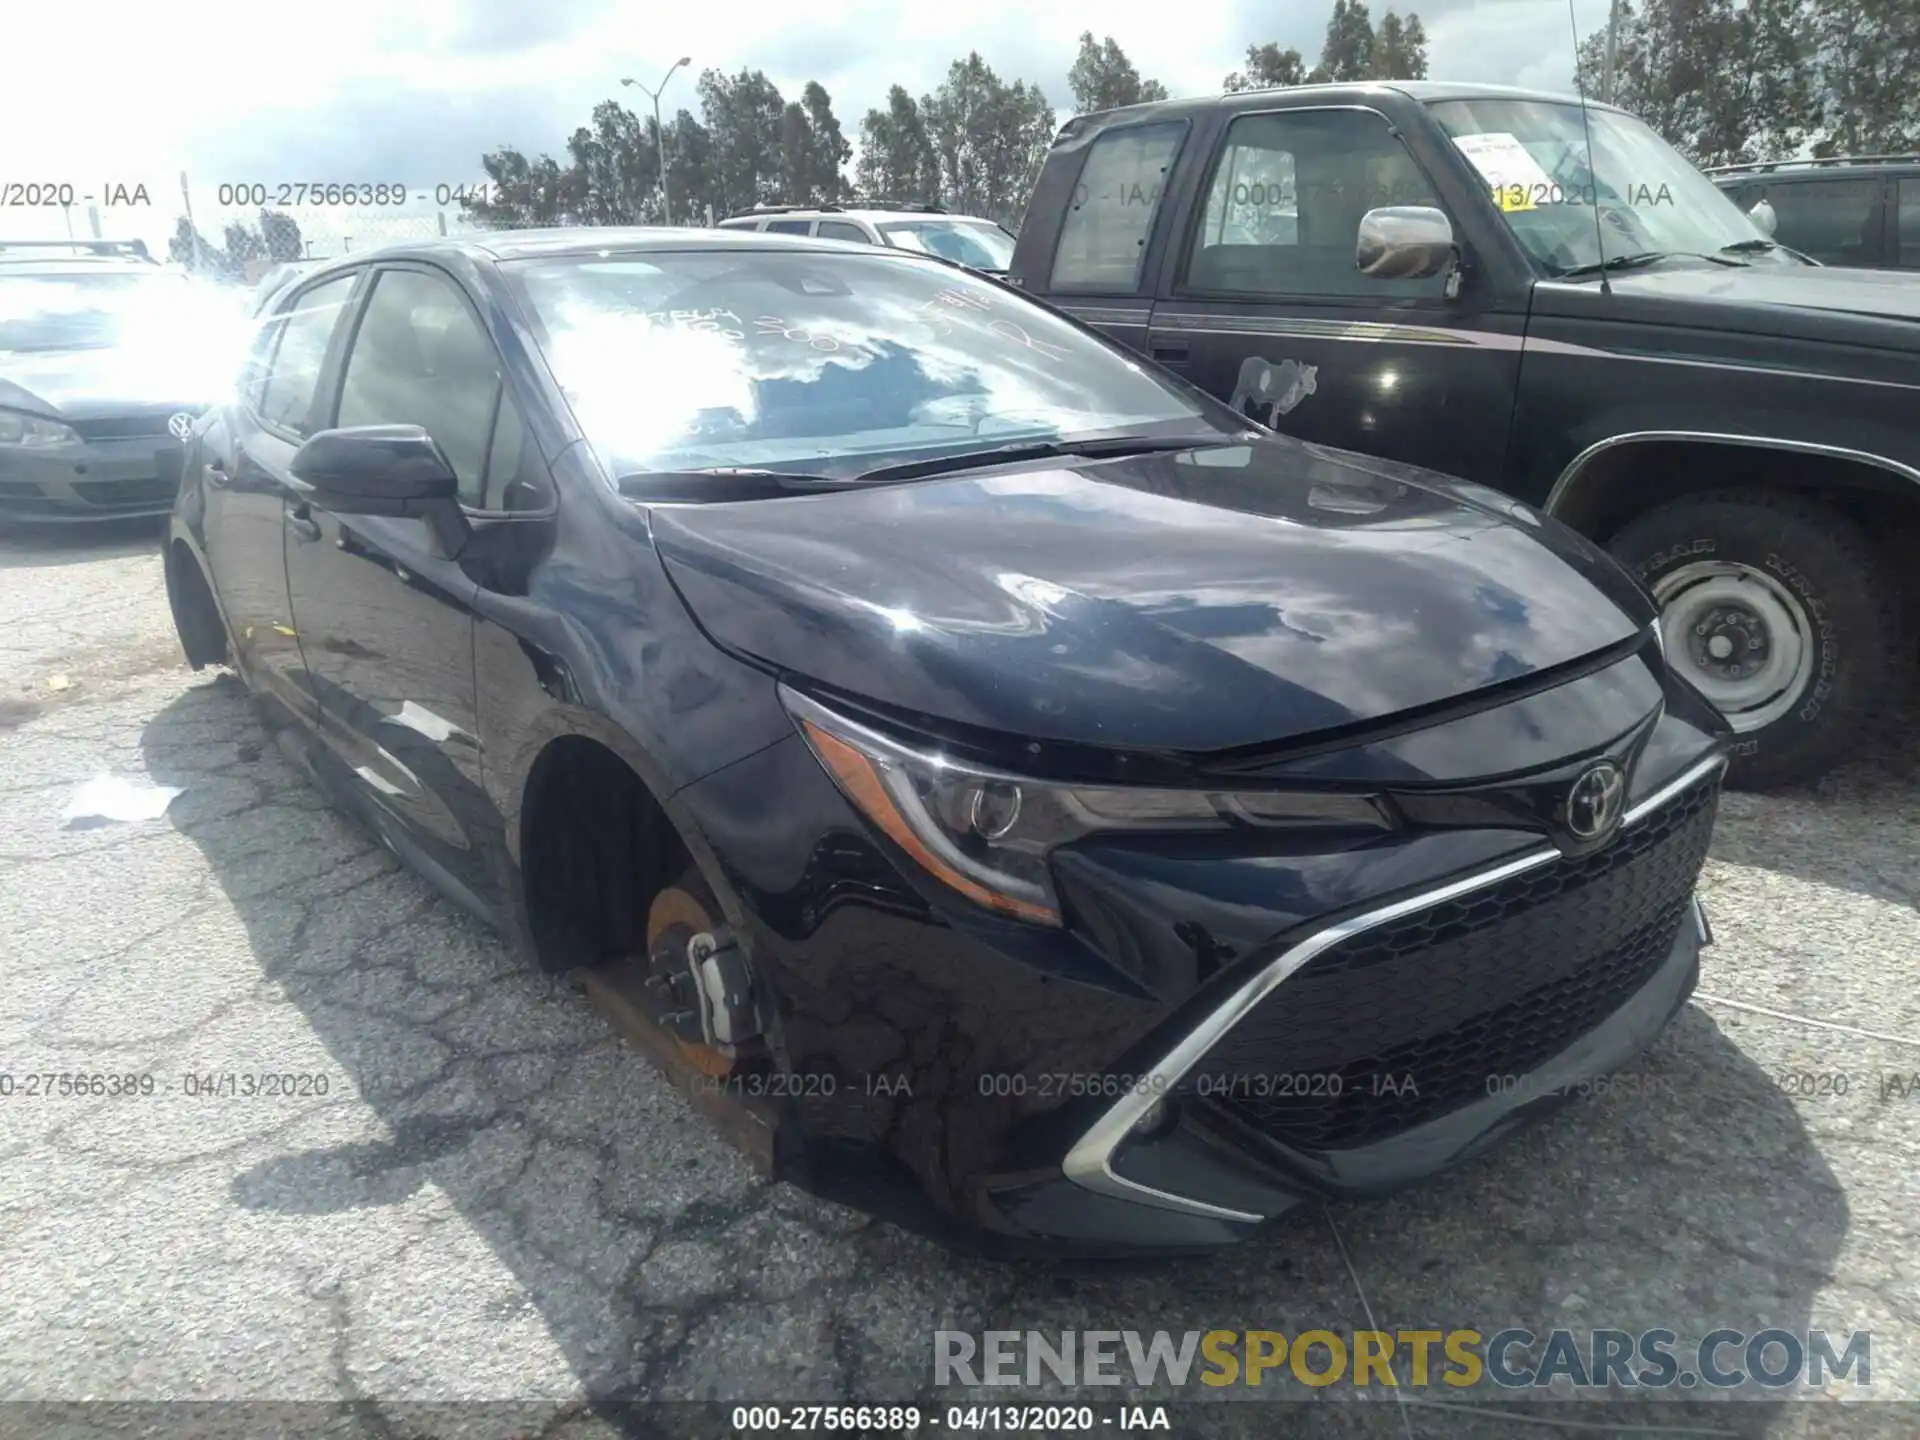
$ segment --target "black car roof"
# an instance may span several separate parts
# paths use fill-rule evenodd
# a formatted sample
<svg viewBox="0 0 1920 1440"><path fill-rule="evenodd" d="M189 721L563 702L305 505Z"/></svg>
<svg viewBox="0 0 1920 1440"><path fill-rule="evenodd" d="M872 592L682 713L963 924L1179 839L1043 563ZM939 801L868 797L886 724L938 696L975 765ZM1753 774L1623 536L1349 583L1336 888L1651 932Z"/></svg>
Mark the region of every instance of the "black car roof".
<svg viewBox="0 0 1920 1440"><path fill-rule="evenodd" d="M485 261L502 261L555 256L582 256L603 253L799 250L840 255L880 255L889 260L923 260L938 264L940 260L903 251L804 236L737 229L682 227L560 227L491 232L408 241L317 262L294 278L304 287L341 270L375 261L457 255Z"/></svg>
<svg viewBox="0 0 1920 1440"><path fill-rule="evenodd" d="M1580 104L1580 97L1566 93L1498 85L1425 80L1409 81L1396 80L1318 84L1252 90L1170 99L1082 115L1068 122L1068 129L1077 129L1090 123L1103 128L1121 119L1180 118L1218 108L1265 108L1282 96L1289 103L1348 103L1386 98L1410 100L1421 104L1452 100L1504 100L1539 103ZM1591 99L1585 103L1595 110L1628 113Z"/></svg>

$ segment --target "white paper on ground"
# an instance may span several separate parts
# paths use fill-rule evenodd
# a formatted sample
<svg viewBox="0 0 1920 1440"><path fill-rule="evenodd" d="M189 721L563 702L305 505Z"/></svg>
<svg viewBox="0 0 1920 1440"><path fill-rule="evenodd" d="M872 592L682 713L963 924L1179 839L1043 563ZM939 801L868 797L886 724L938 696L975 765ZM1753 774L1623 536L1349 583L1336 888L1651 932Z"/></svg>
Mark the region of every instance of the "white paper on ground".
<svg viewBox="0 0 1920 1440"><path fill-rule="evenodd" d="M69 801L64 814L65 821L70 825L79 822L132 822L157 818L164 814L173 799L184 792L182 788L161 786L102 773L85 782Z"/></svg>

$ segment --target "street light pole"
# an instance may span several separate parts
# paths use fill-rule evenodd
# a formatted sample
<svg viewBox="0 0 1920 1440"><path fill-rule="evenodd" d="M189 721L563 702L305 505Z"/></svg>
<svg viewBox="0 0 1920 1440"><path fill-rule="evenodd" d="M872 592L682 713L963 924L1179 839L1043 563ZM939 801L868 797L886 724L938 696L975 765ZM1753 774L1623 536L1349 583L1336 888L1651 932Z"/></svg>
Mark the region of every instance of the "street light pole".
<svg viewBox="0 0 1920 1440"><path fill-rule="evenodd" d="M1616 86L1615 77L1620 16L1620 0L1611 0L1604 49L1603 75L1600 99L1607 103L1616 103Z"/></svg>
<svg viewBox="0 0 1920 1440"><path fill-rule="evenodd" d="M622 85L641 89L652 100L656 125L656 140L659 159L660 183L664 222L671 226L671 203L665 135L660 108L660 97L670 79L677 70L690 64L690 57L683 56L670 67L657 86L651 89L630 78L621 78Z"/></svg>

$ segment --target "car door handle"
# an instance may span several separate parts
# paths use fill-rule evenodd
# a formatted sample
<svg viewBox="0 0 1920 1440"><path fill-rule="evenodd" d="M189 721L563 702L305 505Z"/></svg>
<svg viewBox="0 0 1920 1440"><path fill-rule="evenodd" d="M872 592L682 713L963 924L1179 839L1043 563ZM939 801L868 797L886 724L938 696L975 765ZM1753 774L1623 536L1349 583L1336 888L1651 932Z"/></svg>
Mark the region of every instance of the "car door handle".
<svg viewBox="0 0 1920 1440"><path fill-rule="evenodd" d="M297 538L305 542L316 542L322 538L321 528L304 506L288 511L287 524Z"/></svg>
<svg viewBox="0 0 1920 1440"><path fill-rule="evenodd" d="M1150 349L1151 358L1157 363L1168 365L1176 365L1185 364L1190 358L1190 346L1184 343L1154 343Z"/></svg>

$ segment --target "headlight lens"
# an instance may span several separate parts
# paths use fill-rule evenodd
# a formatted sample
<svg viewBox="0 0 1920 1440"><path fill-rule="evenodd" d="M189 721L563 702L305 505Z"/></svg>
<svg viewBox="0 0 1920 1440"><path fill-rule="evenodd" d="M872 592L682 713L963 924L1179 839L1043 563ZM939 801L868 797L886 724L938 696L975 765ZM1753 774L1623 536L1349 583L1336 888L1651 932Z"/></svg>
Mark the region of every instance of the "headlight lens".
<svg viewBox="0 0 1920 1440"><path fill-rule="evenodd" d="M11 445L29 448L46 448L78 442L80 437L71 427L22 412L0 408L0 445Z"/></svg>
<svg viewBox="0 0 1920 1440"><path fill-rule="evenodd" d="M1047 862L1054 848L1091 835L1109 832L1223 830L1239 825L1262 828L1387 828L1391 822L1379 804L1367 796L1271 791L1212 791L1061 785L974 767L929 750L914 749L789 691L782 696L813 750L839 787L861 812L933 877L988 909L1037 924L1059 926L1062 918Z"/></svg>

